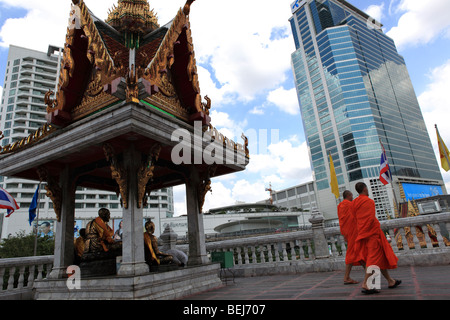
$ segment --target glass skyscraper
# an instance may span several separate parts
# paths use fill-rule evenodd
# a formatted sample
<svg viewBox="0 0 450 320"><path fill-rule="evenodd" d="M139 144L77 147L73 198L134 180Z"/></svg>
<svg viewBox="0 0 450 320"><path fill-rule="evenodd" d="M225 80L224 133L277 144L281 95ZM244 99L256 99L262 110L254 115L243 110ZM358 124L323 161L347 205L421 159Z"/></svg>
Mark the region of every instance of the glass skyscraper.
<svg viewBox="0 0 450 320"><path fill-rule="evenodd" d="M292 63L305 134L309 149L314 180L316 184L319 207L327 219L336 218L336 200L330 190L329 153L332 155L340 190L349 189L355 193L354 185L361 180L369 186L370 195L376 202L378 219L385 219L388 213L393 217L394 199L400 202L405 197L402 185L432 186L445 194L445 187L425 124L403 57L398 53L393 40L383 33L379 23L346 1L340 0L298 0L291 5L293 15L290 19L296 50L292 55ZM379 181L380 163L382 150L380 140L385 148L394 181L386 187Z"/></svg>

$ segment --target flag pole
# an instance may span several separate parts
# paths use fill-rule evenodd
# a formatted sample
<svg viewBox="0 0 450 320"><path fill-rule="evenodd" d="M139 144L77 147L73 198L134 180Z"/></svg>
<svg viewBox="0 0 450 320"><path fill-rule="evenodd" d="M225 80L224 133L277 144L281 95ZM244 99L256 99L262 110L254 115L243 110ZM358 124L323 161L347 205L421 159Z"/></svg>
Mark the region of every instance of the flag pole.
<svg viewBox="0 0 450 320"><path fill-rule="evenodd" d="M439 145L444 146L444 143L441 136L440 135L437 125L436 123L435 126L438 136L438 141ZM450 167L450 161L448 155L445 151L444 149L444 152L443 152L445 156L447 162Z"/></svg>
<svg viewBox="0 0 450 320"><path fill-rule="evenodd" d="M391 182L390 182L393 195L394 196L395 206L397 206L397 211L399 210L398 206L399 204L397 199L395 190L394 185L393 177L391 174ZM382 148L382 152L384 153L386 160L387 158L386 151L380 137L379 136L379 141ZM395 211L394 213L394 219L395 217Z"/></svg>
<svg viewBox="0 0 450 320"><path fill-rule="evenodd" d="M37 242L38 234L39 220L40 198L41 186L41 182L40 180L38 187L38 194L37 205L36 222L36 226L34 244L34 256L38 255L37 254Z"/></svg>

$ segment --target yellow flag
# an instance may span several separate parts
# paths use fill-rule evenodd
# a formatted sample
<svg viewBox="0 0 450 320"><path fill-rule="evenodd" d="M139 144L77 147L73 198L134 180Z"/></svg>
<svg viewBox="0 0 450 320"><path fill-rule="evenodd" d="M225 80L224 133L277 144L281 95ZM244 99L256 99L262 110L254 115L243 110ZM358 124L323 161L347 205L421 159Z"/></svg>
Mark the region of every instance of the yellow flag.
<svg viewBox="0 0 450 320"><path fill-rule="evenodd" d="M447 148L440 135L436 124L436 130L438 142L440 156L441 164L442 168L446 171L449 171L450 169L450 159L449 161L450 155L449 151Z"/></svg>
<svg viewBox="0 0 450 320"><path fill-rule="evenodd" d="M336 199L340 198L339 197L339 191L338 182L336 174L332 157L330 152L329 158L330 162L330 175L331 179L330 184L332 193L335 195Z"/></svg>

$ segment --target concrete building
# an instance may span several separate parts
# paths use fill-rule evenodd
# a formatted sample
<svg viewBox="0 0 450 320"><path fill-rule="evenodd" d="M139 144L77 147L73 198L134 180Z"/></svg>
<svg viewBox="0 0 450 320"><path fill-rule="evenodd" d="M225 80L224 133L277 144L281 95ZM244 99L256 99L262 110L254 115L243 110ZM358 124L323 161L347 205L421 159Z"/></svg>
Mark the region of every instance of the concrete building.
<svg viewBox="0 0 450 320"><path fill-rule="evenodd" d="M47 53L11 45L9 50L1 100L0 113L0 129L5 137L1 141L2 146L17 142L33 133L46 122L46 107L44 101L45 94L50 90L56 92L57 81L59 77L60 64L62 55L62 48L49 45ZM0 214L0 237L3 238L20 231L31 232L34 228L28 224L28 209L39 182L14 178L0 177L0 186L7 190L16 200L21 209L7 218ZM97 217L98 210L103 207L108 208L111 212L111 227L118 228L122 215L120 200L115 193L85 188L78 188L76 195L76 229L83 228L93 218ZM155 234L159 235L159 219L174 216L173 188L166 188L152 193L148 200L148 205L144 210L144 220L150 218L155 219L156 229ZM46 223L42 226L49 224L53 232L55 217L51 200L45 196L44 183L41 188L39 210L40 225Z"/></svg>
<svg viewBox="0 0 450 320"><path fill-rule="evenodd" d="M438 188L438 194L446 193L445 187L424 121L403 57L398 53L393 40L384 34L379 23L360 10L344 0L297 0L291 5L292 15L290 19L296 50L292 55L292 65L316 190L317 205L327 220L337 219L336 205L339 201L331 192L329 154L332 156L340 190L350 189L356 194L354 187L357 182L365 182L369 189L370 196L375 200L377 215L380 220L386 219L388 214L393 215L394 200L403 198L401 184ZM386 186L380 182L379 177L382 148L380 142L384 145L394 181Z"/></svg>

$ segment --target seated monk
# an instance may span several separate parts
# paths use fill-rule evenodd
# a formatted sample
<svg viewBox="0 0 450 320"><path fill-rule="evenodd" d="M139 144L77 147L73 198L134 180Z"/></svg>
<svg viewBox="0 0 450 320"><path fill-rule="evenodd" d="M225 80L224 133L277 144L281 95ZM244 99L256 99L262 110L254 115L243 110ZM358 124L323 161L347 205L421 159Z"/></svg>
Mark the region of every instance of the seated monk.
<svg viewBox="0 0 450 320"><path fill-rule="evenodd" d="M107 224L110 218L110 214L109 210L105 208L101 208L98 213L99 217L89 222L86 227L86 236L84 254L89 253L105 253L113 249L113 250L118 249L118 243L113 238L114 234L112 229Z"/></svg>
<svg viewBox="0 0 450 320"><path fill-rule="evenodd" d="M169 264L173 263L173 258L171 255L160 252L158 248L157 239L153 234L155 230L155 224L149 219L145 224L144 241L145 255L145 259L146 263L150 266L155 265L153 266L158 266L164 264Z"/></svg>
<svg viewBox="0 0 450 320"><path fill-rule="evenodd" d="M85 246L86 234L86 230L85 228L81 228L79 232L80 236L76 238L74 242L75 256L75 264L78 264L84 252Z"/></svg>
<svg viewBox="0 0 450 320"><path fill-rule="evenodd" d="M380 227L380 223L376 217L375 202L368 197L368 188L363 182L358 182L355 187L359 195L353 202L353 206L357 224L358 235L356 239L356 244L361 256L365 263L365 267L377 266L388 282L389 288L396 288L402 281L394 279L388 273L387 269L393 269L397 268L398 259ZM362 292L367 294L378 293L378 289L369 289L367 281L371 275L366 268L366 273L362 288Z"/></svg>

